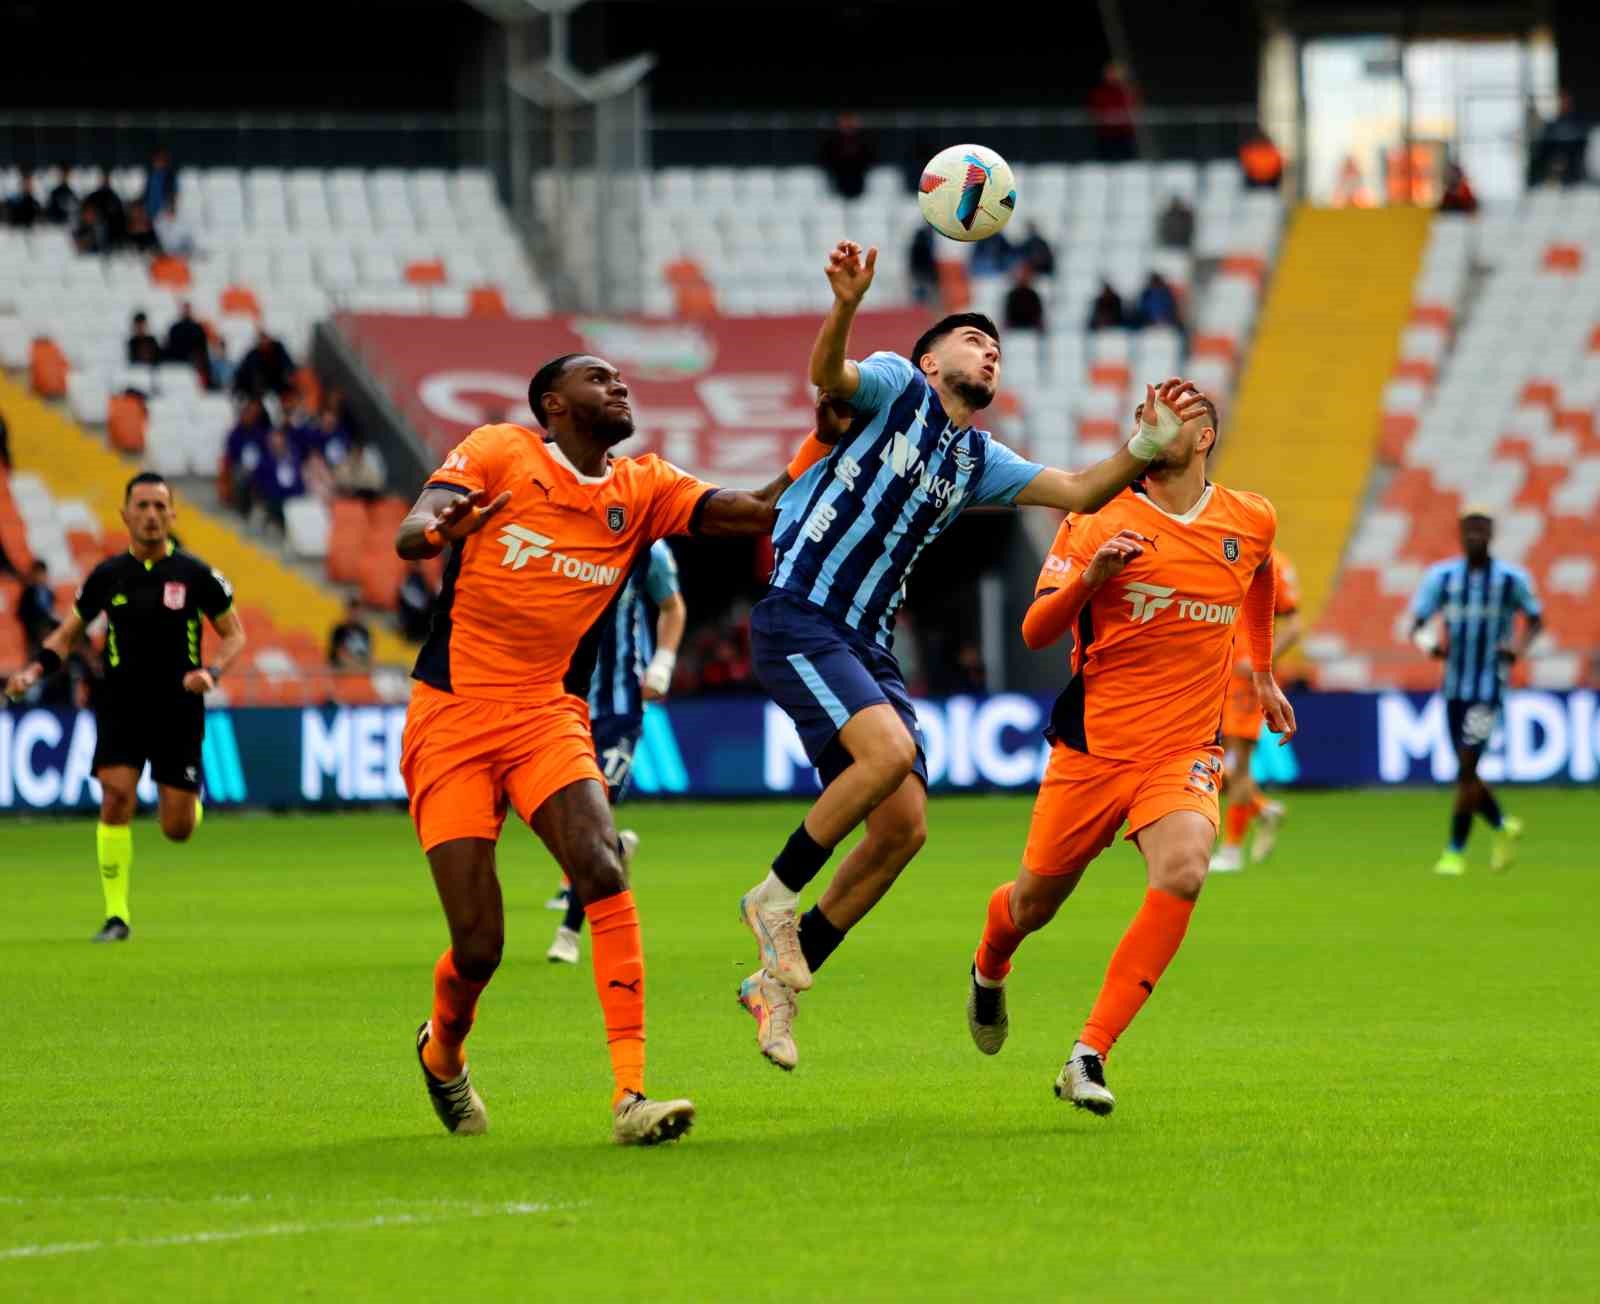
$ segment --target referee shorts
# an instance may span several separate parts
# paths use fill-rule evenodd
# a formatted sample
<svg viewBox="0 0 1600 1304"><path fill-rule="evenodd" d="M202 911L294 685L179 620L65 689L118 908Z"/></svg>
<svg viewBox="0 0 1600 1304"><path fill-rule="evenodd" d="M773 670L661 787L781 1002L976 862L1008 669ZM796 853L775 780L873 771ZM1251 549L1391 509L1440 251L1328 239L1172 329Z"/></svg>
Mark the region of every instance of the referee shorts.
<svg viewBox="0 0 1600 1304"><path fill-rule="evenodd" d="M200 792L202 747L205 725L205 708L202 696L185 692L173 697L163 695L146 702L98 702L95 708L97 736L92 768L96 774L108 767L128 767L141 772L148 761L153 779L158 785L192 793Z"/></svg>

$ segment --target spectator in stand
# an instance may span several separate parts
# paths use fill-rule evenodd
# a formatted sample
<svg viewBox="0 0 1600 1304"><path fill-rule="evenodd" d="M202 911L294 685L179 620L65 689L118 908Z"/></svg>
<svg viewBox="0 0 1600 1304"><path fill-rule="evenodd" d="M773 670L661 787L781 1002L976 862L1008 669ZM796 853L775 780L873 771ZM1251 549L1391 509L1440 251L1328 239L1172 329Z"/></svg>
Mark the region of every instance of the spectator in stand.
<svg viewBox="0 0 1600 1304"><path fill-rule="evenodd" d="M920 223L910 245L909 256L910 286L914 301L920 304L932 304L938 297L938 273L933 230L927 223Z"/></svg>
<svg viewBox="0 0 1600 1304"><path fill-rule="evenodd" d="M402 634L411 642L419 643L425 640L430 630L435 595L418 563L413 562L408 567L398 592L397 607Z"/></svg>
<svg viewBox="0 0 1600 1304"><path fill-rule="evenodd" d="M79 200L70 183L70 165L64 163L59 166L60 180L47 196L45 208L46 220L54 224L71 226L75 224L79 207Z"/></svg>
<svg viewBox="0 0 1600 1304"><path fill-rule="evenodd" d="M147 315L142 311L135 314L132 321L132 333L127 342L127 361L130 366L157 366L163 359L163 350L160 342L149 330Z"/></svg>
<svg viewBox="0 0 1600 1304"><path fill-rule="evenodd" d="M142 202L136 201L128 207L127 242L134 251L141 254L160 255L163 251L158 237L152 224L147 210Z"/></svg>
<svg viewBox="0 0 1600 1304"><path fill-rule="evenodd" d="M1125 324L1125 316L1122 300L1116 291L1108 282L1103 280L1101 289L1092 303L1088 324L1089 331L1122 328Z"/></svg>
<svg viewBox="0 0 1600 1304"><path fill-rule="evenodd" d="M1257 128L1240 147L1238 156L1247 188L1277 190L1283 177L1284 163L1282 154L1263 129Z"/></svg>
<svg viewBox="0 0 1600 1304"><path fill-rule="evenodd" d="M336 671L364 671L370 669L372 661L372 636L369 628L362 618L360 598L352 595L348 600L344 618L330 633L328 656L329 665Z"/></svg>
<svg viewBox="0 0 1600 1304"><path fill-rule="evenodd" d="M1137 96L1135 89L1126 79L1119 64L1110 61L1104 68L1102 79L1091 91L1088 98L1088 107L1094 122L1097 145L1097 157L1104 162L1128 161L1136 158L1138 153L1135 123Z"/></svg>
<svg viewBox="0 0 1600 1304"><path fill-rule="evenodd" d="M306 491L301 457L282 428L272 428L268 434L253 476L252 490L256 502L264 508L268 522L281 530L284 526L284 504L291 499L302 496Z"/></svg>
<svg viewBox="0 0 1600 1304"><path fill-rule="evenodd" d="M152 218L176 206L179 183L177 173L168 150L163 146L154 151L148 168L142 201L146 211Z"/></svg>
<svg viewBox="0 0 1600 1304"><path fill-rule="evenodd" d="M1041 332L1046 329L1044 304L1036 289L1031 285L1032 269L1030 264L1024 262L1018 265L1015 275L1015 283L1005 298L1003 312L1003 324L1007 331Z"/></svg>
<svg viewBox="0 0 1600 1304"><path fill-rule="evenodd" d="M333 469L334 486L341 495L372 499L381 494L386 484L386 467L381 454L359 435L352 434L349 438L348 448L344 457Z"/></svg>
<svg viewBox="0 0 1600 1304"><path fill-rule="evenodd" d="M99 254L109 252L111 245L109 227L97 205L89 199L85 199L78 211L76 223L73 228L72 236L75 247L80 254Z"/></svg>
<svg viewBox="0 0 1600 1304"><path fill-rule="evenodd" d="M1179 194L1173 194L1157 220L1157 239L1160 247L1188 251L1193 243L1195 227L1195 211Z"/></svg>
<svg viewBox="0 0 1600 1304"><path fill-rule="evenodd" d="M1052 277L1055 270L1055 257L1052 247L1039 230L1035 223L1028 222L1024 239L1016 249L1017 256L1029 269L1033 277Z"/></svg>
<svg viewBox="0 0 1600 1304"><path fill-rule="evenodd" d="M209 387L211 379L209 340L204 327L193 317L192 302L185 300L180 304L180 314L169 330L165 347L165 356L170 361L191 364L200 373L203 383Z"/></svg>
<svg viewBox="0 0 1600 1304"><path fill-rule="evenodd" d="M6 221L9 226L29 230L44 217L44 210L34 193L34 182L30 170L22 169L19 175L18 189L6 202Z"/></svg>
<svg viewBox="0 0 1600 1304"><path fill-rule="evenodd" d="M1456 213L1473 214L1478 210L1478 201L1462 168L1454 163L1448 163L1443 174L1444 188L1439 205L1439 211Z"/></svg>
<svg viewBox="0 0 1600 1304"><path fill-rule="evenodd" d="M233 507L243 516L248 516L253 505L255 474L263 455L270 426L263 403L256 398L244 402L237 422L225 441L224 460L225 495Z"/></svg>
<svg viewBox="0 0 1600 1304"><path fill-rule="evenodd" d="M1564 186L1574 186L1585 180L1585 156L1588 138L1588 126L1577 112L1574 96L1564 88L1560 93L1556 117L1544 122L1534 142L1529 169L1529 186L1535 187L1556 179Z"/></svg>
<svg viewBox="0 0 1600 1304"><path fill-rule="evenodd" d="M126 235L127 221L125 206L113 186L109 169L101 168L99 184L84 200L86 206L92 203L104 230L104 249L115 249L121 246Z"/></svg>
<svg viewBox="0 0 1600 1304"><path fill-rule="evenodd" d="M968 268L970 276L974 278L999 277L1007 275L1015 259L1016 249L1005 237L1003 233L998 233L972 245Z"/></svg>
<svg viewBox="0 0 1600 1304"><path fill-rule="evenodd" d="M23 631L24 643L30 657L36 653L44 640L60 623L55 608L55 593L48 581L48 567L43 560L35 560L30 567L26 585L18 601L17 615Z"/></svg>
<svg viewBox="0 0 1600 1304"><path fill-rule="evenodd" d="M863 131L860 119L856 114L847 112L839 114L834 129L823 138L820 154L821 165L831 178L835 194L846 200L857 200L864 192L867 174L875 160L875 150L870 137Z"/></svg>
<svg viewBox="0 0 1600 1304"><path fill-rule="evenodd" d="M1170 327L1183 332L1184 328L1178 297L1172 287L1160 273L1152 271L1138 298L1131 322L1137 327Z"/></svg>
<svg viewBox="0 0 1600 1304"><path fill-rule="evenodd" d="M293 389L294 364L284 345L262 327L258 332L256 340L240 361L234 375L234 389L242 395L263 399L268 394L284 395Z"/></svg>

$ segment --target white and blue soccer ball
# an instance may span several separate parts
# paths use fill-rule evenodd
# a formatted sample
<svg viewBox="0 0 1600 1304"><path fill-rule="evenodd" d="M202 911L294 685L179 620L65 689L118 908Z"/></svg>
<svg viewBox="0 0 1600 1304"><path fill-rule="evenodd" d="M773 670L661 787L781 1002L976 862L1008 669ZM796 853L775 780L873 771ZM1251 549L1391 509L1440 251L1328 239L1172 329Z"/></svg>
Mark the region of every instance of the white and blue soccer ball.
<svg viewBox="0 0 1600 1304"><path fill-rule="evenodd" d="M924 219L939 233L956 241L973 242L988 238L1004 228L1015 210L1017 198L1012 171L1005 159L993 150L973 143L948 147L933 157L924 168L919 185L918 202Z"/></svg>

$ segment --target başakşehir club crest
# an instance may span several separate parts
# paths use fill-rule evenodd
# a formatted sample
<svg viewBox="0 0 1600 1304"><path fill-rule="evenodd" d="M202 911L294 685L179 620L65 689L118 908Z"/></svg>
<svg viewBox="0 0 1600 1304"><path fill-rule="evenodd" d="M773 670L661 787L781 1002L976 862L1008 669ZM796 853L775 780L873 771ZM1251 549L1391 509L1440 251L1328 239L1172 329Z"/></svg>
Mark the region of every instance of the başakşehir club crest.
<svg viewBox="0 0 1600 1304"><path fill-rule="evenodd" d="M1230 536L1223 539L1222 548L1225 559L1231 563L1236 562L1240 554L1239 539Z"/></svg>
<svg viewBox="0 0 1600 1304"><path fill-rule="evenodd" d="M607 508L606 519L608 527L614 532L622 532L626 520L625 507L618 505L614 505Z"/></svg>

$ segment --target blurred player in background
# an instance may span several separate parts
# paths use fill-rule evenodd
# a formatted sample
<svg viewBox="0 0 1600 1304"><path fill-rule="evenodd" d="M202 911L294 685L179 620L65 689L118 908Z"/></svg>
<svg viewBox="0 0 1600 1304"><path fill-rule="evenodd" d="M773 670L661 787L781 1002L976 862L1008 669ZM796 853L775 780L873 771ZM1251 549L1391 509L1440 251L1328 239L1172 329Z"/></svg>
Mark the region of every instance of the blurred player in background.
<svg viewBox="0 0 1600 1304"><path fill-rule="evenodd" d="M880 900L925 841L926 764L913 706L892 650L892 632L908 575L921 552L966 506L1037 504L1068 511L1095 511L1133 480L1178 429L1141 432L1129 447L1089 470L1070 474L1026 461L972 423L994 399L1000 379L1001 348L994 322L975 312L946 317L918 338L910 358L880 352L859 363L847 358L851 323L873 277L876 253L846 240L832 250L826 272L835 300L813 347L809 377L822 393L849 406L852 424L822 458L798 473L779 501L771 588L752 613L754 667L766 691L791 718L825 789L772 863L771 872L741 898L740 913L758 942L761 967L741 984L740 1001L756 1019L759 1049L774 1065L791 1070L798 1059L792 1029L796 997L853 926ZM798 894L818 875L839 843L864 820L867 831L804 919L797 920Z"/></svg>
<svg viewBox="0 0 1600 1304"><path fill-rule="evenodd" d="M128 551L99 563L85 580L66 619L47 637L37 658L7 682L8 697L19 698L41 678L56 672L98 615L108 616L104 679L93 696L98 739L91 769L103 789L96 843L106 917L96 942L120 942L130 938L129 882L133 849L131 822L137 806L137 785L147 761L157 787L159 826L169 841L187 841L200 821L201 752L205 728L205 698L246 645L243 625L233 607L233 590L221 573L178 546L171 536L177 514L167 482L155 472L141 472L127 483L122 514L131 541ZM222 638L209 666L202 665L202 615Z"/></svg>
<svg viewBox="0 0 1600 1304"><path fill-rule="evenodd" d="M1523 828L1520 818L1504 816L1496 797L1478 775L1478 763L1498 724L1509 665L1525 653L1542 626L1541 608L1526 570L1491 557L1493 521L1489 508L1468 507L1459 520L1463 557L1435 564L1426 574L1411 604L1412 640L1423 653L1445 660L1442 692L1459 767L1449 840L1433 869L1440 875L1459 876L1465 872L1465 852L1474 813L1481 815L1493 830L1490 865L1497 872L1511 867ZM1512 635L1518 612L1524 617L1520 638Z"/></svg>
<svg viewBox="0 0 1600 1304"><path fill-rule="evenodd" d="M1027 935L1047 924L1124 823L1147 865L1148 886L1142 906L1113 954L1101 991L1054 1085L1057 1097L1098 1114L1109 1114L1116 1103L1105 1082L1103 1062L1177 953L1205 878L1217 824L1222 758L1216 730L1233 660L1236 621L1242 624L1262 709L1275 732L1292 737L1294 714L1272 677L1274 508L1263 498L1211 484L1205 463L1216 436L1216 409L1205 399L1203 414L1187 419L1138 483L1092 517L1068 517L1045 561L1022 631L1029 648L1043 648L1072 632L1072 678L1051 712L1051 752L1034 810L1020 874L994 891L971 971L967 1010L972 1039L985 1054L999 1053L1009 1030L1004 987L1012 957ZM1168 382L1138 409L1142 425L1176 420L1170 404L1183 394L1176 382Z"/></svg>
<svg viewBox="0 0 1600 1304"><path fill-rule="evenodd" d="M470 1134L487 1130L485 1107L471 1080L464 1049L480 997L500 963L505 921L494 852L508 804L536 831L573 885L591 926L593 970L613 1069L613 1136L619 1144L649 1144L676 1139L693 1123L689 1100L651 1100L643 1095L645 995L640 927L591 734L587 700L605 622L614 618L623 589L639 558L657 539L672 534L759 535L770 531L778 484L759 495L715 488L652 456L614 458L609 450L635 430L628 388L614 366L592 355L564 355L540 367L529 386L529 404L548 438L510 423L480 427L459 444L430 479L396 537L398 555L413 561L449 552L430 637L418 657L400 762L412 812L449 927L451 944L435 965L433 1015L418 1029L417 1050L429 1099L447 1131Z"/></svg>
<svg viewBox="0 0 1600 1304"><path fill-rule="evenodd" d="M677 563L665 540L657 540L629 577L612 618L604 621L588 700L592 738L613 809L622 801L630 785L635 751L643 729L645 703L666 699L687 620L686 606L679 590ZM552 962L577 964L580 957L579 939L585 910L568 882L558 897L565 915L545 956ZM625 828L618 833L625 867L630 868L640 840L635 832ZM650 608L655 610L653 641L649 618Z"/></svg>
<svg viewBox="0 0 1600 1304"><path fill-rule="evenodd" d="M1239 625L1235 638L1233 671L1224 705L1222 729L1227 807L1222 842L1212 856L1210 872L1236 872L1243 868L1244 841L1254 820L1257 827L1251 847L1251 863L1263 863L1272 852L1285 812L1283 804L1266 798L1251 774L1251 760L1265 722L1253 676L1244 627ZM1280 660L1300 639L1298 579L1294 567L1276 548L1271 555L1275 597L1274 656Z"/></svg>

